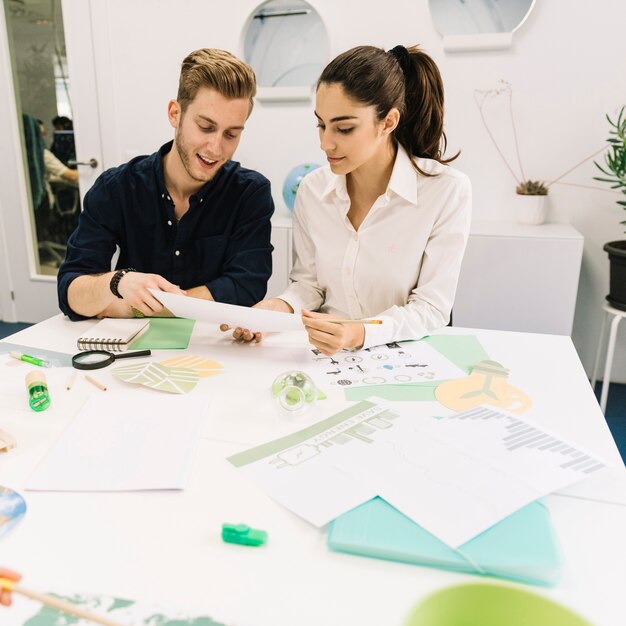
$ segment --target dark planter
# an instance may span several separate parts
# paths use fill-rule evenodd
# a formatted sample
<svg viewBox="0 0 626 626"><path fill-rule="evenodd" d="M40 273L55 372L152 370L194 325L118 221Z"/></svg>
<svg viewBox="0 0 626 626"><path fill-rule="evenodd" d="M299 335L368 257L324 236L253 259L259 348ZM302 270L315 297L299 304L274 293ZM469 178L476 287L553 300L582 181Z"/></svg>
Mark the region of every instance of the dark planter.
<svg viewBox="0 0 626 626"><path fill-rule="evenodd" d="M608 252L610 263L610 291L606 298L611 306L620 310L626 311L626 240L621 240L606 243L603 249Z"/></svg>

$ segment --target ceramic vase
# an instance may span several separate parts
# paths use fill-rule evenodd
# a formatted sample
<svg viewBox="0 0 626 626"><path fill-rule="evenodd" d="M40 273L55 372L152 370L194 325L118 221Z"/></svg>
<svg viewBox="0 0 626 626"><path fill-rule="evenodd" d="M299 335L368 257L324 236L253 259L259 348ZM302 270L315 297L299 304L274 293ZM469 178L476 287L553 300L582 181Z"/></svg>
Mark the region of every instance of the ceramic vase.
<svg viewBox="0 0 626 626"><path fill-rule="evenodd" d="M547 211L547 195L528 195L516 194L515 199L515 213L517 224L538 225L545 222Z"/></svg>

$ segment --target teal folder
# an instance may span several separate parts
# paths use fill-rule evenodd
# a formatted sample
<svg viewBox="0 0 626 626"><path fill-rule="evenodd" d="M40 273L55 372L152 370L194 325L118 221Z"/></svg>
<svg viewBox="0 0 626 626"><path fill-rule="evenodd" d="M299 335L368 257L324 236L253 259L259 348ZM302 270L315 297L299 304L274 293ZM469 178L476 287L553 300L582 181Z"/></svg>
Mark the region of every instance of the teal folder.
<svg viewBox="0 0 626 626"><path fill-rule="evenodd" d="M331 523L328 536L328 544L331 549L358 555L508 579L520 582L552 587L559 581L561 570L561 555L552 526L547 508L539 501L529 504L455 550L444 543L380 498L374 498L339 517Z"/></svg>

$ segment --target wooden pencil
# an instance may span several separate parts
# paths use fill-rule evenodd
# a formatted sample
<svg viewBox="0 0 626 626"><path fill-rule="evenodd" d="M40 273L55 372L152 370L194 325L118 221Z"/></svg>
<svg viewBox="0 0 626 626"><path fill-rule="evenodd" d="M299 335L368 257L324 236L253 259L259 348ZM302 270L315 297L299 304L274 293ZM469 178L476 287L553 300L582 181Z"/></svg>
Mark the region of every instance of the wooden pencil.
<svg viewBox="0 0 626 626"><path fill-rule="evenodd" d="M340 324L382 324L383 322L382 320L374 319L350 320L348 319L329 319L317 318L322 321Z"/></svg>
<svg viewBox="0 0 626 626"><path fill-rule="evenodd" d="M48 607L56 610L65 613L105 626L124 626L120 623L87 611L74 604L58 598L29 590L17 585L14 581L8 579L0 578L0 587L28 598L35 600Z"/></svg>
<svg viewBox="0 0 626 626"><path fill-rule="evenodd" d="M85 379L92 384L102 391L106 391L107 390L106 386L105 386L90 376L89 375L85 375Z"/></svg>

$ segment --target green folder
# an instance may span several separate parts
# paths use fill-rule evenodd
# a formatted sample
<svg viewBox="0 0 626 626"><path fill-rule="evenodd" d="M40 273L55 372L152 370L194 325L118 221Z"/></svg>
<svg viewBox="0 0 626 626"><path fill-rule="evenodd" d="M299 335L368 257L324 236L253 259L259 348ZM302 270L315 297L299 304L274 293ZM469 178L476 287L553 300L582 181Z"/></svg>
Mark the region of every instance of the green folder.
<svg viewBox="0 0 626 626"><path fill-rule="evenodd" d="M151 318L149 329L140 335L137 339L133 341L129 348L133 350L148 349L185 349L188 347L195 322L194 320L179 318Z"/></svg>
<svg viewBox="0 0 626 626"><path fill-rule="evenodd" d="M545 586L553 586L559 581L561 570L561 555L547 509L541 502L535 501L514 513L455 550L425 530L382 499L377 497L340 516L331 523L328 536L328 544L331 549L358 555L508 579L520 582Z"/></svg>
<svg viewBox="0 0 626 626"><path fill-rule="evenodd" d="M374 385L350 388L345 389L345 398L350 401L358 401L366 399L374 395L391 401L435 401L435 390L441 381L432 381L421 383L393 384ZM483 347L474 335L439 335L427 337L419 341L425 341L459 367L469 373L470 369L478 362L489 358Z"/></svg>

